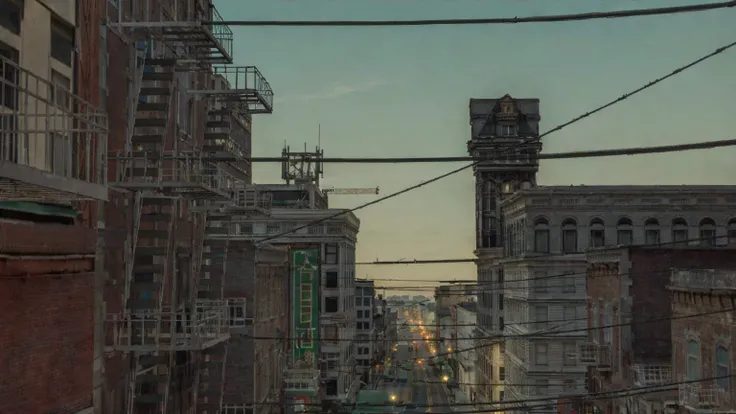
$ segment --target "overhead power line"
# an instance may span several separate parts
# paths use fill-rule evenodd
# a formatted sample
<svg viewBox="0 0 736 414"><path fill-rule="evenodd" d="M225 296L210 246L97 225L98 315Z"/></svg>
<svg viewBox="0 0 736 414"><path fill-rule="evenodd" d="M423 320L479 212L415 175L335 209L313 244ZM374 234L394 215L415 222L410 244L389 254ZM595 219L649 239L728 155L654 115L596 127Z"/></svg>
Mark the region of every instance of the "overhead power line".
<svg viewBox="0 0 736 414"><path fill-rule="evenodd" d="M527 138L521 145L527 144L589 117L657 84L720 53L736 45L736 41L730 44L719 48L715 51L679 68L660 78L658 78L638 88L592 110L576 117L565 123L561 124L537 137ZM256 242L263 243L280 238L298 231L342 216L401 195L471 168L481 163L481 160L467 165L398 191L385 196L350 209L343 210L339 212L274 235L266 237ZM514 153L510 150L509 155ZM733 2L736 6L736 0Z"/></svg>
<svg viewBox="0 0 736 414"><path fill-rule="evenodd" d="M432 26L447 25L479 25L502 24L540 23L560 22L623 18L642 16L666 15L698 12L735 7L736 1L721 2L657 8L650 8L616 11L553 15L521 17L458 19L430 19L408 20L333 20L329 21L319 20L242 20L206 21L202 24L211 25L248 26L289 26L293 27L300 26L342 27L371 26Z"/></svg>
<svg viewBox="0 0 736 414"><path fill-rule="evenodd" d="M651 154L711 149L723 147L736 146L736 139L730 139L692 143L644 147L635 147L615 149L594 150L539 154L536 159L561 159L592 158L631 155ZM333 157L321 158L319 162L332 163L377 164L422 163L485 162L492 161L497 157L484 158L477 157L462 156L458 157ZM253 157L251 162L262 162L281 163L286 159L279 157ZM505 160L523 159L522 157L504 156Z"/></svg>

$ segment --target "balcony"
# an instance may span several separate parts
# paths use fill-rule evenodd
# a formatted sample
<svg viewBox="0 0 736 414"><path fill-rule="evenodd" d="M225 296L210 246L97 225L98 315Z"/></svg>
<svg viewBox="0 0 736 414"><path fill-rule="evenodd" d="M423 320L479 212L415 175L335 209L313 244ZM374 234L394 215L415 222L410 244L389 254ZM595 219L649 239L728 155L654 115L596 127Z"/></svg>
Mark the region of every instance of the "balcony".
<svg viewBox="0 0 736 414"><path fill-rule="evenodd" d="M211 97L224 106L230 108L240 114L246 116L253 114L271 114L273 110L273 91L269 83L255 66L240 66L222 65L212 67L212 75L215 81L211 83L214 89L206 89L190 90L189 93Z"/></svg>
<svg viewBox="0 0 736 414"><path fill-rule="evenodd" d="M594 366L600 370L611 369L611 349L610 345L603 345L591 342L579 344L578 353L578 361L582 364Z"/></svg>
<svg viewBox="0 0 736 414"><path fill-rule="evenodd" d="M192 307L176 310L168 309L150 312L109 314L106 319L106 324L108 328L108 351L134 352L177 351L201 351L229 339L229 307L222 301L197 300Z"/></svg>
<svg viewBox="0 0 736 414"><path fill-rule="evenodd" d="M316 369L287 369L284 376L285 387L284 388L287 393L292 392L296 393L303 392L317 392L319 385L320 371Z"/></svg>
<svg viewBox="0 0 736 414"><path fill-rule="evenodd" d="M679 402L681 406L691 410L700 410L717 408L724 402L727 396L724 390L713 385L707 385L699 383L680 384L678 391Z"/></svg>
<svg viewBox="0 0 736 414"><path fill-rule="evenodd" d="M728 269L673 269L670 279L670 287L674 289L681 289L705 291L731 291L736 290L736 271Z"/></svg>
<svg viewBox="0 0 736 414"><path fill-rule="evenodd" d="M0 201L15 201L66 202L76 200L107 200L106 164L105 159L107 140L107 116L69 90L35 74L4 56L0 56L0 131Z"/></svg>
<svg viewBox="0 0 736 414"><path fill-rule="evenodd" d="M672 381L672 370L670 365L658 365L636 364L632 366L633 381L635 385L641 387L654 386L668 383Z"/></svg>
<svg viewBox="0 0 736 414"><path fill-rule="evenodd" d="M187 57L192 61L204 61L215 64L227 64L232 63L233 43L233 33L229 26L220 23L225 21L213 4L209 3L209 15L191 9L189 15L179 20L174 20L165 14L159 19L151 19L152 13L144 13L144 8L135 0L106 1L107 6L108 26L127 37L137 38L144 34L169 44L180 50L188 50Z"/></svg>
<svg viewBox="0 0 736 414"><path fill-rule="evenodd" d="M144 151L133 151L131 157L123 157L118 153L114 182L110 185L120 188L136 191L157 191L168 196L181 196L188 199L225 200L231 198L228 189L228 176L217 165L201 160L201 154L195 152L183 153L179 155L171 153L160 156L156 153Z"/></svg>

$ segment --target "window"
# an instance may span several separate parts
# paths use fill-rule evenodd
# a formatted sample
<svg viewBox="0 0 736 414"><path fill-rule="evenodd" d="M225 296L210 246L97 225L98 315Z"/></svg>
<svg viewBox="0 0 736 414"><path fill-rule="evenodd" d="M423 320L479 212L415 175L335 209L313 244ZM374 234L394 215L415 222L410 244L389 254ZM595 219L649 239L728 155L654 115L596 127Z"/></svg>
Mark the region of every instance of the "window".
<svg viewBox="0 0 736 414"><path fill-rule="evenodd" d="M695 380L699 380L701 375L700 362L700 353L699 346L698 342L694 339L689 339L686 345L687 349L686 350L687 357L686 368L686 380L694 381Z"/></svg>
<svg viewBox="0 0 736 414"><path fill-rule="evenodd" d="M549 226L549 222L544 218L540 218L535 221L534 226L534 251L537 252L546 253L550 252L550 248L549 244L550 240Z"/></svg>
<svg viewBox="0 0 736 414"><path fill-rule="evenodd" d="M364 318L371 318L371 311L369 310L365 310L364 313Z"/></svg>
<svg viewBox="0 0 736 414"><path fill-rule="evenodd" d="M334 296L328 296L330 297L325 297L325 312L328 313L334 313L338 312L339 308L339 302L338 297Z"/></svg>
<svg viewBox="0 0 736 414"><path fill-rule="evenodd" d="M661 240L660 235L659 221L655 218L650 218L645 221L645 245L655 245L660 244Z"/></svg>
<svg viewBox="0 0 736 414"><path fill-rule="evenodd" d="M704 246L716 246L716 224L714 220L710 218L705 218L700 221L699 226L699 243Z"/></svg>
<svg viewBox="0 0 736 414"><path fill-rule="evenodd" d="M498 296L498 300L499 310L503 310L504 308L504 296L503 294L499 294Z"/></svg>
<svg viewBox="0 0 736 414"><path fill-rule="evenodd" d="M577 353L576 344L573 342L567 342L563 344L563 364L566 366L575 366L577 362Z"/></svg>
<svg viewBox="0 0 736 414"><path fill-rule="evenodd" d="M325 288L338 288L338 272L334 271L329 271L325 273Z"/></svg>
<svg viewBox="0 0 736 414"><path fill-rule="evenodd" d="M49 97L51 101L55 103L58 107L67 109L71 108L71 98L70 94L71 88L71 82L69 78L52 69L51 72L51 81L52 85L50 89Z"/></svg>
<svg viewBox="0 0 736 414"><path fill-rule="evenodd" d="M589 243L590 247L601 247L605 245L605 226L603 221L599 218L596 218L591 221L589 226L590 230L590 239Z"/></svg>
<svg viewBox="0 0 736 414"><path fill-rule="evenodd" d="M0 10L4 11L0 15L0 26L6 29L16 35L20 35L21 30L22 12L23 12L21 7L23 3L11 0L0 0Z"/></svg>
<svg viewBox="0 0 736 414"><path fill-rule="evenodd" d="M504 391L502 390L500 391L499 392L499 401L504 401Z"/></svg>
<svg viewBox="0 0 736 414"><path fill-rule="evenodd" d="M518 130L517 125L511 125L505 124L507 125L499 125L499 135L504 136L516 136Z"/></svg>
<svg viewBox="0 0 736 414"><path fill-rule="evenodd" d="M74 47L74 28L56 19L52 18L51 23L51 35L50 39L51 47L51 57L56 60L70 67L72 66Z"/></svg>
<svg viewBox="0 0 736 414"><path fill-rule="evenodd" d="M548 390L549 382L547 379L537 379L539 380L535 380L535 389L536 395L543 396L544 396L548 394Z"/></svg>
<svg viewBox="0 0 736 414"><path fill-rule="evenodd" d="M536 329L546 329L548 322L548 306L535 306L535 320L536 324L535 325Z"/></svg>
<svg viewBox="0 0 736 414"><path fill-rule="evenodd" d="M363 312L362 310L358 310L357 313L357 317L361 319L363 318Z"/></svg>
<svg viewBox="0 0 736 414"><path fill-rule="evenodd" d="M562 234L562 253L573 253L577 252L577 223L572 219L567 219L562 222L561 228Z"/></svg>
<svg viewBox="0 0 736 414"><path fill-rule="evenodd" d="M727 348L721 345L716 348L716 368L715 377L717 377L716 382L717 386L722 389L727 391L729 390L730 363L730 355Z"/></svg>
<svg viewBox="0 0 736 414"><path fill-rule="evenodd" d="M574 273L569 272L565 272L565 276L562 277L562 291L565 293L576 293L576 277Z"/></svg>
<svg viewBox="0 0 736 414"><path fill-rule="evenodd" d="M617 224L617 245L629 245L633 244L633 225L632 221L628 218L621 218Z"/></svg>
<svg viewBox="0 0 736 414"><path fill-rule="evenodd" d="M499 330L501 330L501 332L504 328L504 317L500 317L498 318L499 322Z"/></svg>
<svg viewBox="0 0 736 414"><path fill-rule="evenodd" d="M573 379L564 379L563 382L563 391L571 391L575 390L575 380Z"/></svg>
<svg viewBox="0 0 736 414"><path fill-rule="evenodd" d="M107 110L108 91L107 72L109 64L109 55L107 52L107 26L101 24L100 29L100 58L99 77L100 99L100 108L103 112Z"/></svg>
<svg viewBox="0 0 736 414"><path fill-rule="evenodd" d="M673 245L678 246L688 246L688 225L686 221L681 218L677 218L672 221L672 237Z"/></svg>
<svg viewBox="0 0 736 414"><path fill-rule="evenodd" d="M355 297L355 306L361 306L362 300L363 299L359 297Z"/></svg>
<svg viewBox="0 0 736 414"><path fill-rule="evenodd" d="M371 304L371 298L369 297L363 297L363 306L370 306Z"/></svg>
<svg viewBox="0 0 736 414"><path fill-rule="evenodd" d="M574 305L564 305L563 308L563 320L566 321L575 321L576 319L576 306Z"/></svg>
<svg viewBox="0 0 736 414"><path fill-rule="evenodd" d="M499 380L501 381L505 380L505 367L501 366L500 368L499 366Z"/></svg>
<svg viewBox="0 0 736 414"><path fill-rule="evenodd" d="M731 219L728 223L727 230L728 240L728 244L736 244L736 219Z"/></svg>
<svg viewBox="0 0 736 414"><path fill-rule="evenodd" d="M337 244L326 244L325 247L325 263L328 264L337 264L338 262L338 248Z"/></svg>

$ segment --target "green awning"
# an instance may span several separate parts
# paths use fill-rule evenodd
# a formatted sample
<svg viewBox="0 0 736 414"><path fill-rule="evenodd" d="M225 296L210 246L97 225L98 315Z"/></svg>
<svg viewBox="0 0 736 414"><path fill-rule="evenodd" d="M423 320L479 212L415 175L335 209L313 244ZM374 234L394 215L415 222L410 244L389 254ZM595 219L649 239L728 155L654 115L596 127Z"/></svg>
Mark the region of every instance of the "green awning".
<svg viewBox="0 0 736 414"><path fill-rule="evenodd" d="M79 216L80 212L73 207L64 205L42 203L23 201L4 201L0 203L0 210L4 210L28 213L37 215L61 217L71 218L75 218Z"/></svg>

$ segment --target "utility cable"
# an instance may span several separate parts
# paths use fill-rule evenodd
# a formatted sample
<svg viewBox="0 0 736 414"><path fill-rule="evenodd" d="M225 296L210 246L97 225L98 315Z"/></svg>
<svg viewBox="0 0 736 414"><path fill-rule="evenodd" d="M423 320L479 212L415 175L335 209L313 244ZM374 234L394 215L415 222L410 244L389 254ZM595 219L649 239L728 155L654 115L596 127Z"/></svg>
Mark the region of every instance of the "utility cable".
<svg viewBox="0 0 736 414"><path fill-rule="evenodd" d="M731 312L736 310L736 308L729 308L718 310L680 315L674 315L670 313L665 316L647 319L600 326L559 330L550 333L542 332L534 332L519 334L502 334L498 335L452 338L452 340L500 340L524 338L551 337L558 337L562 334L571 334L589 332L609 328L648 324L652 323L709 316ZM313 339L311 341L306 338L292 337L268 336L244 336L244 338L255 340L284 341L327 342L364 342L366 343L387 341L387 339L380 340L374 339L361 340L353 338ZM452 352L440 353L432 357L439 357L453 355L462 352L471 351L489 346L491 344L485 344L464 349L454 350ZM441 342L450 341L450 338L433 338L429 340L415 340L418 342ZM411 358L412 360L423 359L425 358ZM540 321L539 325L546 322ZM547 328L550 329L556 329L557 327Z"/></svg>
<svg viewBox="0 0 736 414"><path fill-rule="evenodd" d="M736 146L736 139L719 140L681 144L641 147L634 147L615 149L592 150L541 154L537 155L535 159L548 159L552 160L561 159L592 158L632 155L655 154L711 149ZM471 157L467 156L455 157L329 157L320 159L319 162L326 163L369 164L391 164L426 163L484 162L493 161L503 154L490 157ZM253 157L251 161L256 162L284 163L285 157ZM527 160L530 158L514 155L504 156L505 160ZM227 158L217 159L222 161Z"/></svg>
<svg viewBox="0 0 736 414"><path fill-rule="evenodd" d="M537 137L526 138L522 145L534 142L554 132L559 131L566 127L589 117L624 100L684 71L736 45L736 42L730 44L717 49L713 52L679 68L664 76L656 79L638 88L592 110L576 117L565 123L561 124L542 134ZM336 213L277 234L275 235L266 237L256 242L258 244L264 243L296 232L302 229L334 219L406 193L476 166L482 163L482 161L477 161L472 163L435 177L431 179L358 206L351 209L345 209ZM486 119L486 123L492 114L490 112ZM732 3L736 4L736 0Z"/></svg>
<svg viewBox="0 0 736 414"><path fill-rule="evenodd" d="M624 10L620 11L596 12L539 16L471 19L431 19L409 20L334 20L330 21L308 20L246 20L202 21L203 25L254 26L310 26L333 27L380 26L427 26L450 25L479 25L502 24L539 23L580 21L623 18L642 16L666 15L699 12L727 8L736 7L736 1L725 1L723 2L709 3L681 6Z"/></svg>

